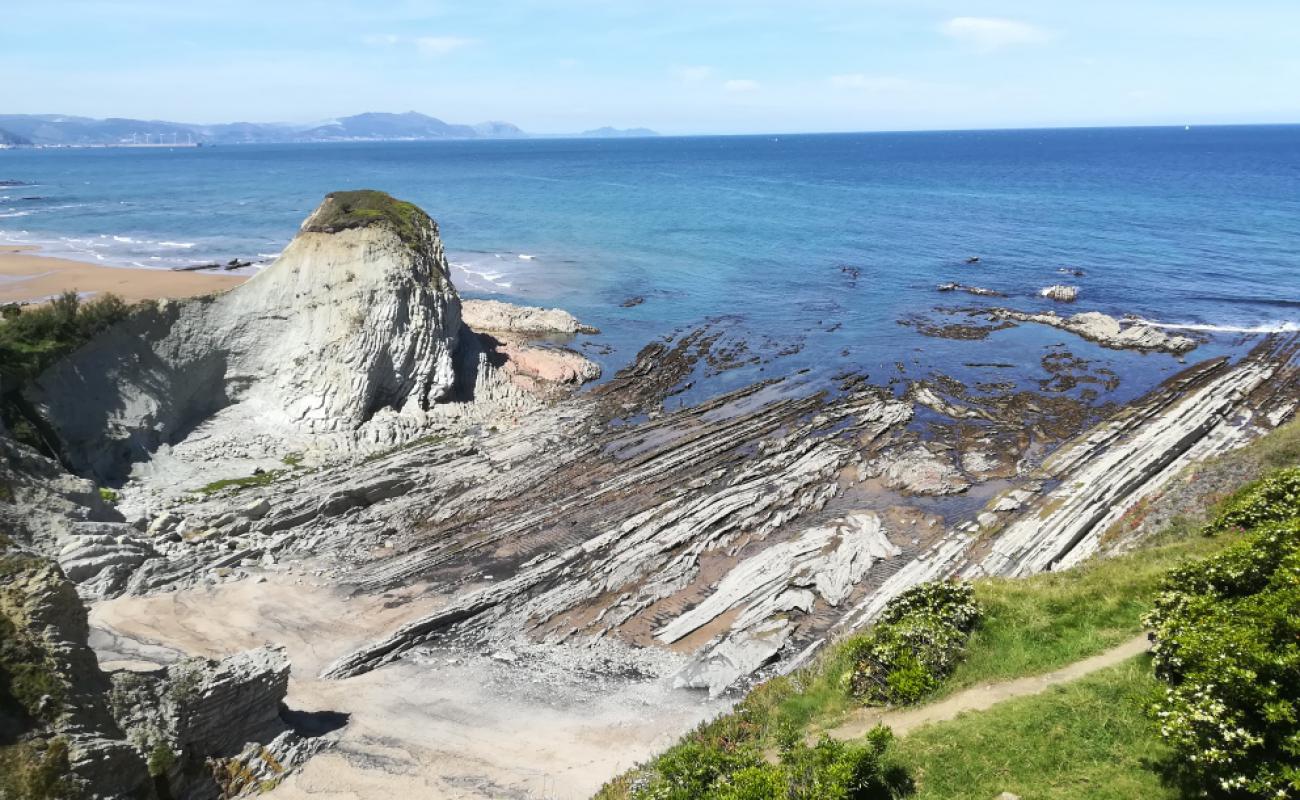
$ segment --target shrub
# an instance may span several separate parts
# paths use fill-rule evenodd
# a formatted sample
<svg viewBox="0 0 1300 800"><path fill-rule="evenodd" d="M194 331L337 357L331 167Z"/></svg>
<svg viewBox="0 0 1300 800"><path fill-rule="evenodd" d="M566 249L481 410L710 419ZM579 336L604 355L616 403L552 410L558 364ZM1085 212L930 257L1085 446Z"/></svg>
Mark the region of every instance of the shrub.
<svg viewBox="0 0 1300 800"><path fill-rule="evenodd" d="M747 768L761 766L762 759L759 747L762 732L752 713L748 713L743 706L736 711L702 724L655 760L647 775L632 788L631 796L643 800L690 800L707 796L707 792L721 779Z"/></svg>
<svg viewBox="0 0 1300 800"><path fill-rule="evenodd" d="M19 800L59 800L73 796L76 791L70 773L68 742L62 736L50 739L20 742L10 746L0 747L0 798Z"/></svg>
<svg viewBox="0 0 1300 800"><path fill-rule="evenodd" d="M960 660L970 632L980 618L972 585L967 582L932 582L913 587L889 603L875 627L852 645L854 666L850 681L853 694L864 702L902 704L915 703L937 688L942 680L950 674Z"/></svg>
<svg viewBox="0 0 1300 800"><path fill-rule="evenodd" d="M150 750L147 761L147 767L150 776L156 778L165 776L175 763L176 755L169 745L164 742L159 742Z"/></svg>
<svg viewBox="0 0 1300 800"><path fill-rule="evenodd" d="M1207 533L1215 533L1235 528L1250 529L1265 523L1281 521L1300 515L1300 467L1278 470L1246 487L1227 502L1218 517L1207 526Z"/></svg>
<svg viewBox="0 0 1300 800"><path fill-rule="evenodd" d="M889 729L881 727L872 731L863 743L846 743L824 737L813 747L797 741L784 749L778 763L765 762L751 742L734 749L711 747L696 738L672 749L656 762L654 776L632 787L631 796L640 800L838 800L872 800L894 796L892 788L900 780L882 765L882 757L892 737Z"/></svg>
<svg viewBox="0 0 1300 800"><path fill-rule="evenodd" d="M32 580L48 570L47 561L19 552L1 552L0 557L0 737L9 731L22 731L41 723L53 722L63 710L68 688L59 670L58 654L52 651L40 636L41 628L23 607L28 598L21 594Z"/></svg>
<svg viewBox="0 0 1300 800"><path fill-rule="evenodd" d="M1258 527L1247 539L1202 562L1171 572L1147 622L1156 632L1155 667L1157 676L1169 685L1153 708L1163 738L1175 749L1175 770L1203 795L1226 798L1293 798L1300 789L1300 519L1295 518L1300 503L1286 486L1295 479L1295 469L1264 480L1223 515L1239 521L1290 518Z"/></svg>
<svg viewBox="0 0 1300 800"><path fill-rule="evenodd" d="M129 315L130 307L115 295L105 294L83 303L75 292L69 290L45 305L15 311L8 307L0 320L0 400L0 417L18 439L52 455L52 447L48 436L42 434L42 423L21 395L25 387L46 369L84 344L100 332Z"/></svg>

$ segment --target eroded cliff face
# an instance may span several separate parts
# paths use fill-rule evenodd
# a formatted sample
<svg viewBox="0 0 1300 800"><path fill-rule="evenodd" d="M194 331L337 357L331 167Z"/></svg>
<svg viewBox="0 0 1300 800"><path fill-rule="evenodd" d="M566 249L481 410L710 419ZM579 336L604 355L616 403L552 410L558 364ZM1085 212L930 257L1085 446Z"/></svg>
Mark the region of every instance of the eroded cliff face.
<svg viewBox="0 0 1300 800"><path fill-rule="evenodd" d="M88 643L87 612L72 583L55 562L23 549L6 537L0 544L0 796L26 798L179 798L203 800L234 796L277 781L321 747L324 741L300 736L280 715L287 691L290 665L282 651L264 647L216 661L188 659L165 668L146 671L103 671Z"/></svg>
<svg viewBox="0 0 1300 800"><path fill-rule="evenodd" d="M28 396L61 438L67 459L74 467L101 477L116 477L127 466L204 425L207 437L237 448L290 434L311 435L321 443L398 442L424 427L429 409L455 392L457 348L461 338L460 299L451 283L436 224L420 209L377 192L345 192L329 195L274 264L244 285L217 297L149 305L44 374Z"/></svg>

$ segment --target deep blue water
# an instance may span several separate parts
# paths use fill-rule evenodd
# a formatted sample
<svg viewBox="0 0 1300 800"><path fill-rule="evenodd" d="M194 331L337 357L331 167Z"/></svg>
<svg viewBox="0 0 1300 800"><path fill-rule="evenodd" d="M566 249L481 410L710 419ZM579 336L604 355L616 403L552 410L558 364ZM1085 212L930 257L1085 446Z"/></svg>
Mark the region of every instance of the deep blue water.
<svg viewBox="0 0 1300 800"><path fill-rule="evenodd" d="M276 254L326 192L343 188L379 188L423 206L439 223L463 294L563 306L605 330L606 366L621 366L648 340L712 318L760 355L805 345L766 371L811 368L818 375L855 367L887 380L903 360L914 377L936 368L973 380L990 376L961 366L966 361L1013 360L1032 374L1043 347L1066 340L1076 352L1109 364L1128 379L1120 395L1139 390L1179 366L1172 357L1102 352L1058 332L1021 328L975 344L923 337L896 321L938 305L976 305L976 297L935 293L935 284L955 280L1008 292L1000 303L1033 310L1053 307L1035 291L1058 281L1081 286L1080 301L1068 310L1099 310L1169 322L1245 328L1295 326L1300 317L1300 126L1262 126L932 133L251 146L166 150L0 150L0 177L35 185L0 189L0 241L42 242L49 253L157 267ZM1221 333L1197 355L1241 349L1241 337ZM710 389L753 378L758 367L714 379ZM1062 266L1083 269L1082 279L1060 275ZM619 303L634 294L647 300L625 309Z"/></svg>

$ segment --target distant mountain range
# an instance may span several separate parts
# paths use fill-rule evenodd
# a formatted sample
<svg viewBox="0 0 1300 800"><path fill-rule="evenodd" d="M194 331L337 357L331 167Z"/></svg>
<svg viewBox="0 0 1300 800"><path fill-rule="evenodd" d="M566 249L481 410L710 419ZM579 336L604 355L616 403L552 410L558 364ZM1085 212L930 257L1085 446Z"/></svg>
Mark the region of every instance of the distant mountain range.
<svg viewBox="0 0 1300 800"><path fill-rule="evenodd" d="M473 125L453 124L413 111L399 114L371 112L341 118L322 124L299 125L275 123L234 123L198 125L162 121L117 118L99 119L61 115L0 115L0 144L45 146L233 144L362 141L420 141L458 139L518 139L535 137L511 123L494 120ZM572 135L581 137L602 138L656 136L655 132L645 128L619 129L605 127Z"/></svg>

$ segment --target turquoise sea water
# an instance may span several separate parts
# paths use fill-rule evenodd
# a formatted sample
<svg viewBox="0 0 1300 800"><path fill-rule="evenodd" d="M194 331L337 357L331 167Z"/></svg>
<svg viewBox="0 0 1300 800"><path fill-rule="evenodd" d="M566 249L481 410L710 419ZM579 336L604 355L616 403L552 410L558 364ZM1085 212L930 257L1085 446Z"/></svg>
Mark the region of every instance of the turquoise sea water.
<svg viewBox="0 0 1300 800"><path fill-rule="evenodd" d="M974 362L1015 362L1018 380L1034 379L1041 350L1061 342L1126 377L1115 397L1136 392L1180 366L1173 357L1104 352L1051 329L1020 328L974 343L924 337L898 320L938 305L978 305L988 300L934 291L937 283L955 281L997 289L1011 296L995 303L1027 309L1053 308L1036 290L1059 281L1081 287L1080 301L1066 310L1093 310L1218 329L1197 355L1238 350L1250 343L1240 331L1295 327L1300 318L1300 126L931 133L249 146L167 150L0 150L0 179L30 184L0 187L0 241L40 242L50 254L161 268L235 258L269 258L279 251L326 192L343 188L378 188L420 204L439 222L463 294L566 307L606 332L582 344L608 368L622 366L644 342L709 321L766 363L707 377L705 393L776 371L829 375L851 368L885 381L903 364L911 375L940 370L971 381L989 378L991 368L962 366ZM1082 269L1083 278L1061 274L1062 267Z"/></svg>

